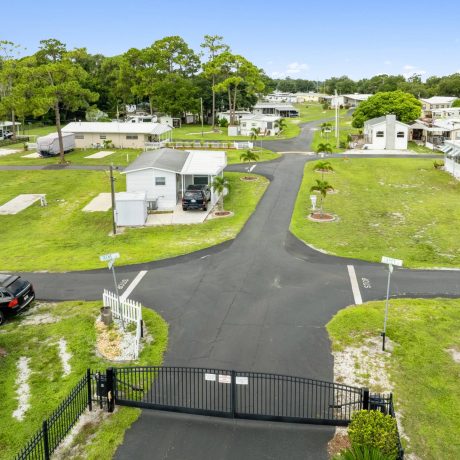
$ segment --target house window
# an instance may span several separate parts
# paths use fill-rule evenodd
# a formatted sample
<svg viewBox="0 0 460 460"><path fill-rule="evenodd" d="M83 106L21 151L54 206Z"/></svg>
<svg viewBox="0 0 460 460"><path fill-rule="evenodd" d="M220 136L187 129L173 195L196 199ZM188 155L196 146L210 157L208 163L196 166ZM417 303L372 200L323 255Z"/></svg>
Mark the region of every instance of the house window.
<svg viewBox="0 0 460 460"><path fill-rule="evenodd" d="M241 125L242 127L246 127L246 122L242 122Z"/></svg>
<svg viewBox="0 0 460 460"><path fill-rule="evenodd" d="M136 135L126 135L126 139L129 140L137 140L138 138L138 136Z"/></svg>
<svg viewBox="0 0 460 460"><path fill-rule="evenodd" d="M102 140L106 139L108 137L105 135L101 135L98 137Z"/></svg>
<svg viewBox="0 0 460 460"><path fill-rule="evenodd" d="M397 132L397 137L399 138L403 138L405 137L405 133L401 131Z"/></svg>
<svg viewBox="0 0 460 460"><path fill-rule="evenodd" d="M208 185L208 176L193 176L193 181L194 185Z"/></svg>
<svg viewBox="0 0 460 460"><path fill-rule="evenodd" d="M383 138L384 136L384 131L377 131L376 133L376 137Z"/></svg>
<svg viewBox="0 0 460 460"><path fill-rule="evenodd" d="M164 177L155 177L155 185L158 186L162 186L166 185L166 178Z"/></svg>
<svg viewBox="0 0 460 460"><path fill-rule="evenodd" d="M80 134L76 134L75 137L75 139L84 139L84 135Z"/></svg>

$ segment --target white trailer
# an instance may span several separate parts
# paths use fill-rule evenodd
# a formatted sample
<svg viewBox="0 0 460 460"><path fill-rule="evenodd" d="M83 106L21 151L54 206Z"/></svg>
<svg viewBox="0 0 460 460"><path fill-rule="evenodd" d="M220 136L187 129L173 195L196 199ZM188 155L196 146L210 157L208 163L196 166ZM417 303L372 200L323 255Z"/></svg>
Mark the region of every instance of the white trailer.
<svg viewBox="0 0 460 460"><path fill-rule="evenodd" d="M37 138L37 151L40 155L45 156L52 156L59 155L60 151L58 133L56 132ZM64 152L65 153L75 149L75 133L66 133L62 132L62 136Z"/></svg>

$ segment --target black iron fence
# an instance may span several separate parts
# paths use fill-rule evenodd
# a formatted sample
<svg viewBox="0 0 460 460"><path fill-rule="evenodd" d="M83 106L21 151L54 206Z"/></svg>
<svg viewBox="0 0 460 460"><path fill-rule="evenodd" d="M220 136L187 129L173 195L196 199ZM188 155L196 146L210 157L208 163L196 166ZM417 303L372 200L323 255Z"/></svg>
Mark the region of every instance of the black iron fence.
<svg viewBox="0 0 460 460"><path fill-rule="evenodd" d="M92 372L88 369L85 375L72 390L69 395L42 425L14 460L48 460L87 408L91 411L95 403L111 412L116 404L129 406L224 417L347 426L356 410L377 410L395 417L392 395L372 394L366 389L336 383L286 375L205 368L171 367L129 367L107 369L106 373ZM404 453L400 442L399 460L403 459Z"/></svg>
<svg viewBox="0 0 460 460"><path fill-rule="evenodd" d="M17 460L23 460L27 459L38 460L48 460L54 451L76 423L83 412L87 409L92 410L93 402L98 402L101 408L103 407L104 397L104 391L101 391L101 385L97 374L92 374L89 368L84 377L80 380L67 397L51 415L49 418L43 421L42 426L15 458Z"/></svg>
<svg viewBox="0 0 460 460"><path fill-rule="evenodd" d="M203 368L167 367L132 367L113 369L115 404L225 417L336 425L348 425L354 411L362 409L366 393L360 388L329 382L276 374L237 371Z"/></svg>

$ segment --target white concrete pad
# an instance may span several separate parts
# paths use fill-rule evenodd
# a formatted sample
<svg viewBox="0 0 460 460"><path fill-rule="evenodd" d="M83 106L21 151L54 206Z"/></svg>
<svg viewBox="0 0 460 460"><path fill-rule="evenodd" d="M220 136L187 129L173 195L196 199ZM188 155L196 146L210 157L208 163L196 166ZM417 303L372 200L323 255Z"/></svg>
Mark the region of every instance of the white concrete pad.
<svg viewBox="0 0 460 460"><path fill-rule="evenodd" d="M183 211L180 204L175 208L173 213L157 214L150 214L147 219L146 226L175 225L199 224L204 222L213 208L210 204L207 211L193 210Z"/></svg>
<svg viewBox="0 0 460 460"><path fill-rule="evenodd" d="M0 149L0 156L4 156L16 153L20 151L21 150L15 149Z"/></svg>
<svg viewBox="0 0 460 460"><path fill-rule="evenodd" d="M112 208L111 197L111 193L101 193L82 209L85 212L103 212L107 211Z"/></svg>
<svg viewBox="0 0 460 460"><path fill-rule="evenodd" d="M23 158L28 158L32 159L41 158L41 155L37 152L32 152L34 153L30 153L25 155L20 156Z"/></svg>
<svg viewBox="0 0 460 460"><path fill-rule="evenodd" d="M115 152L113 151L100 151L86 157L84 158L93 159L100 159L111 155Z"/></svg>
<svg viewBox="0 0 460 460"><path fill-rule="evenodd" d="M18 213L22 211L27 208L40 199L46 195L44 194L20 194L0 207L0 215L13 215Z"/></svg>
<svg viewBox="0 0 460 460"><path fill-rule="evenodd" d="M344 152L343 155L374 155L372 154L379 155L402 155L413 154L417 152L415 152L408 150L397 150L375 149L377 150L369 149L352 149Z"/></svg>

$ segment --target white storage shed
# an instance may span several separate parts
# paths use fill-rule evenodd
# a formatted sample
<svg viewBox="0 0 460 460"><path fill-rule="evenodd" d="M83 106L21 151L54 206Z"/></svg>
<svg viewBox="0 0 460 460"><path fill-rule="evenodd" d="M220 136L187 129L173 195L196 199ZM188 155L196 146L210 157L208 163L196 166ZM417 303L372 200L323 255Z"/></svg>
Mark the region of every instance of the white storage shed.
<svg viewBox="0 0 460 460"><path fill-rule="evenodd" d="M147 219L147 207L146 192L120 192L115 194L116 210L116 222L118 226L143 226Z"/></svg>

